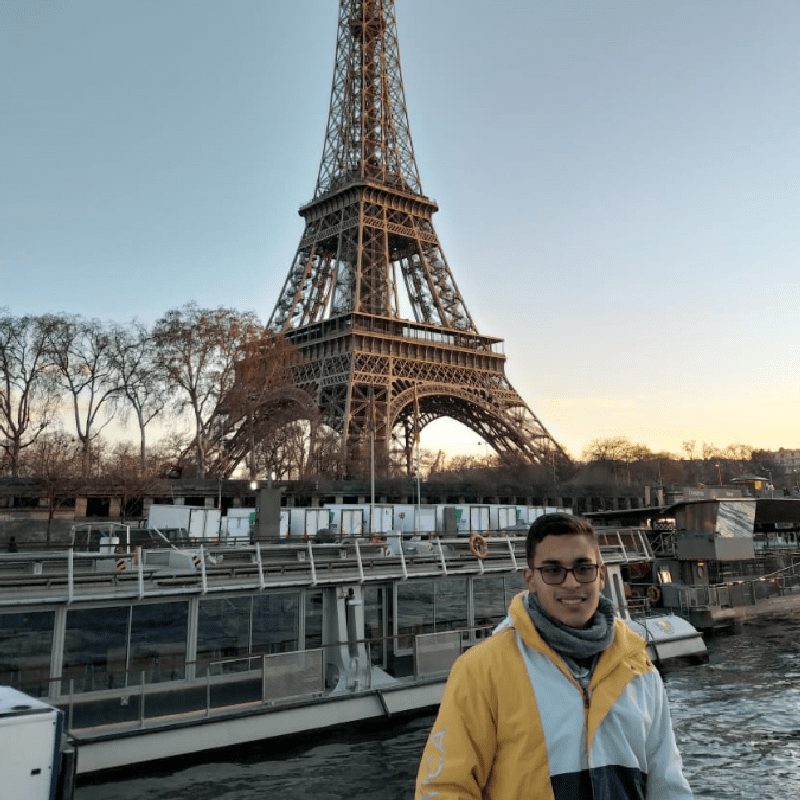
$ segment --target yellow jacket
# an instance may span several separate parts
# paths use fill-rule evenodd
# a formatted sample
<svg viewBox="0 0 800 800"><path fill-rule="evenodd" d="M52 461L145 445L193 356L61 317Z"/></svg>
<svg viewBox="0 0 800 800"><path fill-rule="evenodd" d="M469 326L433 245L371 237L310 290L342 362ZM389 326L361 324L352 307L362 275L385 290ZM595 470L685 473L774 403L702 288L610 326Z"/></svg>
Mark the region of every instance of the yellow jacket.
<svg viewBox="0 0 800 800"><path fill-rule="evenodd" d="M490 638L462 655L452 668L436 720L423 753L416 788L416 800L585 800L685 800L693 796L683 775L661 678L648 658L643 640L620 620L616 620L614 642L601 654L585 694L565 663L540 637L525 608L526 591L513 598L506 626Z"/></svg>

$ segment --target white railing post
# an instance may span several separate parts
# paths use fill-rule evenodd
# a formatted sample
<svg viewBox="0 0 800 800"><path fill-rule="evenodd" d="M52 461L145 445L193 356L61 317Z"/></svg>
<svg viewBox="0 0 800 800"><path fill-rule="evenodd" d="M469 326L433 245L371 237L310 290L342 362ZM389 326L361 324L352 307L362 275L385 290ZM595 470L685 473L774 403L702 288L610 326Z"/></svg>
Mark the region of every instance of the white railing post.
<svg viewBox="0 0 800 800"><path fill-rule="evenodd" d="M358 539L357 536L354 540L355 550L359 574L360 582L364 583L365 579L365 575L363 565Z"/></svg>

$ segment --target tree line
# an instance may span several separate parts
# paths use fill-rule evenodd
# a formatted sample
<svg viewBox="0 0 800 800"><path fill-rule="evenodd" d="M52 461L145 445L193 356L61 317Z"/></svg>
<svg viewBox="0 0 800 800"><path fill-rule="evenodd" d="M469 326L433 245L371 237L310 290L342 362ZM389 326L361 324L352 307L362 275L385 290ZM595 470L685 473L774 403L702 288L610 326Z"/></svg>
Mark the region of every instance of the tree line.
<svg viewBox="0 0 800 800"><path fill-rule="evenodd" d="M771 452L743 444L735 444L719 447L710 442L683 441L680 452L658 451L620 435L594 439L586 447L568 475L556 470L555 465L502 464L495 454L474 456L462 455L447 460L425 453L430 464L429 474L445 481L469 482L482 487L505 483L512 487L525 482L544 487L571 485L601 492L608 487L637 490L645 486L671 488L686 486L711 486L726 485L737 479L757 476L790 494L800 491L800 474L786 474Z"/></svg>
<svg viewBox="0 0 800 800"><path fill-rule="evenodd" d="M282 336L267 331L254 314L229 308L200 308L191 303L166 312L150 327L135 321L125 324L107 323L73 314L14 315L0 308L0 470L11 477L45 476L55 471L88 476L97 472L99 461L123 461L140 475L166 467L177 470L188 464L197 476L228 476L245 458L251 475L270 468L279 475L306 463L309 425L274 402L265 415L264 396L284 383L298 356L295 348ZM132 419L136 433L135 455L129 442L113 443L103 435L114 420L127 424ZM162 437L151 445L150 433L159 421ZM262 434L271 420L274 428L267 444ZM327 437L318 435L317 447L324 449ZM189 432L175 428L180 419Z"/></svg>
<svg viewBox="0 0 800 800"><path fill-rule="evenodd" d="M201 308L192 303L167 311L152 325L106 323L72 314L14 315L0 307L0 474L63 481L66 477L186 475L228 477L242 464L250 476L271 474L277 479L339 476L342 467L338 435L320 423L316 409L285 395L299 352L284 337L268 331L254 313L227 308ZM684 441L681 453L656 452L621 435L592 441L571 473L557 472L556 465L503 463L495 456L446 456L424 452L425 474L445 480L503 481L505 472L515 483L521 478L543 486L569 482L603 485L675 485L720 484L746 473L769 475L777 484L782 475L768 453L740 444L719 448L707 442ZM114 420L134 427L134 440L115 440L103 435ZM161 436L151 442L154 427Z"/></svg>

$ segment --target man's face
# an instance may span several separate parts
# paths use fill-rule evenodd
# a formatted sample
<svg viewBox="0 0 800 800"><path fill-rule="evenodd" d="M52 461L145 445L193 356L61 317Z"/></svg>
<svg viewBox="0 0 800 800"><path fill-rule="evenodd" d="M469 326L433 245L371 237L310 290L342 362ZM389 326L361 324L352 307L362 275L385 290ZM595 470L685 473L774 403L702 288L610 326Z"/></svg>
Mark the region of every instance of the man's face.
<svg viewBox="0 0 800 800"><path fill-rule="evenodd" d="M601 560L598 546L588 537L577 533L559 536L546 536L536 547L533 563L523 573L529 589L537 598L541 606L549 616L568 626L582 628L590 621L598 607L601 590L605 584L605 567L601 566L596 579L590 583L579 583L571 572L567 573L563 583L559 585L550 585L544 582L538 567L558 567L575 568L581 565L600 564Z"/></svg>

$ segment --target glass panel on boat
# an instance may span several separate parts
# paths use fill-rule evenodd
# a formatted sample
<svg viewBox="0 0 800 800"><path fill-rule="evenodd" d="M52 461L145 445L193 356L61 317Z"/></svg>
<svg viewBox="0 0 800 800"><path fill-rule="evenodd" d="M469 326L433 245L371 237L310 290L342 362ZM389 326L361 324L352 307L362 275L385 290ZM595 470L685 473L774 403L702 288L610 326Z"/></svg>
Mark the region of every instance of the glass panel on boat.
<svg viewBox="0 0 800 800"><path fill-rule="evenodd" d="M522 572L520 571L504 576L505 598L505 605L507 610L514 596L527 588Z"/></svg>
<svg viewBox="0 0 800 800"><path fill-rule="evenodd" d="M0 614L0 684L10 685L32 696L40 697L48 695L48 683L53 635L54 612L24 612L22 613Z"/></svg>
<svg viewBox="0 0 800 800"><path fill-rule="evenodd" d="M418 580L395 584L396 593L397 645L398 653L402 650L412 651L413 643L413 636L417 634L434 632L434 580Z"/></svg>
<svg viewBox="0 0 800 800"><path fill-rule="evenodd" d="M474 626L481 626L496 625L506 616L507 610L505 591L505 576L492 576L474 577L473 582Z"/></svg>
<svg viewBox="0 0 800 800"><path fill-rule="evenodd" d="M138 683L143 671L146 683L154 683L184 678L187 634L188 602L171 602L133 606L130 637L129 684L134 685Z"/></svg>
<svg viewBox="0 0 800 800"><path fill-rule="evenodd" d="M386 601L387 593L387 587L381 586L365 586L363 590L364 620L364 636L369 642L371 663L385 668L387 664L387 642L386 638L388 634Z"/></svg>
<svg viewBox="0 0 800 800"><path fill-rule="evenodd" d="M312 649L322 646L323 602L323 595L322 591L314 590L306 590L305 595L305 649Z"/></svg>
<svg viewBox="0 0 800 800"><path fill-rule="evenodd" d="M469 625L467 614L467 582L465 577L458 577L435 581L434 608L434 631L440 631L466 629Z"/></svg>
<svg viewBox="0 0 800 800"><path fill-rule="evenodd" d="M467 612L467 583L465 577L456 577L396 584L397 646L398 652L411 650L413 643L413 635L438 632L470 627Z"/></svg>
<svg viewBox="0 0 800 800"><path fill-rule="evenodd" d="M298 650L300 595L298 591L291 592L261 595L253 598L252 653L274 653Z"/></svg>
<svg viewBox="0 0 800 800"><path fill-rule="evenodd" d="M462 646L462 637L459 631L446 631L433 634L419 635L415 637L416 661L416 668L415 673L417 677L430 677L438 675L446 676L452 665L461 652Z"/></svg>
<svg viewBox="0 0 800 800"><path fill-rule="evenodd" d="M274 654L264 657L264 699L271 701L323 693L324 688L323 665L323 651L318 649L290 653Z"/></svg>
<svg viewBox="0 0 800 800"><path fill-rule="evenodd" d="M125 682L128 629L131 606L119 606L76 610L72 609L67 612L62 674L63 678L62 690L78 693L123 687Z"/></svg>
<svg viewBox="0 0 800 800"><path fill-rule="evenodd" d="M251 602L251 597L233 597L216 599L204 599L199 602L197 637L197 677L205 676L210 670L212 674L219 674L221 665L209 668L210 663L243 657L249 654ZM247 669L247 660L242 660L226 666L225 672L235 669Z"/></svg>

